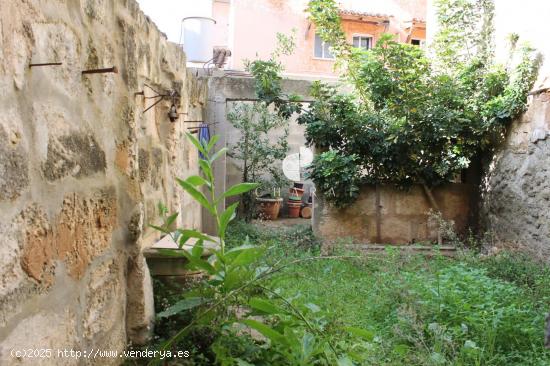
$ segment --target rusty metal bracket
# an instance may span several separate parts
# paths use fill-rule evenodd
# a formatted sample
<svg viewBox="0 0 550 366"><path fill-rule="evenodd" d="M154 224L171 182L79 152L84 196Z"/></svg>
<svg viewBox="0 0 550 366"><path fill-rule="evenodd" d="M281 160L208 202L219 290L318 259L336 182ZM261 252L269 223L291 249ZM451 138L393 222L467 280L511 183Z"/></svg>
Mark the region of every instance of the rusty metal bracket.
<svg viewBox="0 0 550 366"><path fill-rule="evenodd" d="M175 122L180 113L177 112L176 103L176 99L181 95L175 90L171 90L165 93L161 93L152 87L147 84L144 84L144 88L145 87L153 91L157 95L149 96L145 96L144 91L140 92L139 94L144 96L145 99L158 99L154 103L145 109L142 113L142 115L158 104L166 98L172 98L172 105L169 112L169 117L172 122Z"/></svg>

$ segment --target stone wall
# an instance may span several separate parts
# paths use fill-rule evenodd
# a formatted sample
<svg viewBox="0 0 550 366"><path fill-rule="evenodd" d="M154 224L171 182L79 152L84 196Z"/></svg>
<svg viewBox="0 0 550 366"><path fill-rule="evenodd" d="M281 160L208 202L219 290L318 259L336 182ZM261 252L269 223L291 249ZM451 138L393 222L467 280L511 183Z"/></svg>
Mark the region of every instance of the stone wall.
<svg viewBox="0 0 550 366"><path fill-rule="evenodd" d="M398 190L392 187L386 186L379 187L367 186L362 189L358 200L352 205L344 209L338 209L326 203L323 198L318 196L315 201L313 225L314 231L319 236L328 244L336 243L340 239L351 239L359 244L375 243L380 244L407 244L430 241L437 242L438 236L438 226L429 219L429 213L433 208L427 195L421 186L415 186L407 191ZM453 221L457 232L465 233L470 223L476 195L476 186L472 184L452 183L432 190L432 194L445 220Z"/></svg>
<svg viewBox="0 0 550 366"><path fill-rule="evenodd" d="M157 202L165 202L170 210L181 212L178 225L201 228L200 207L174 186L174 178L197 173L197 153L185 139L183 118L173 123L166 117L171 101L165 100L146 113L141 112L156 100L143 98L155 94L146 84L161 92L176 90L181 96L174 100L187 119L200 119L206 96L206 86L187 72L184 52L165 38L140 10L135 0L24 0L16 1L0 0L0 364L36 364L33 359L12 359L9 353L11 349L45 348L82 350L94 348L121 350L130 342L143 342L151 330L153 311L151 285L142 250L158 239L158 233L148 227L157 217ZM81 70L117 66L119 73L81 75ZM43 360L43 364L82 364L76 359ZM29 67L29 63L62 62L61 66ZM103 359L95 364L120 363L119 359Z"/></svg>
<svg viewBox="0 0 550 366"><path fill-rule="evenodd" d="M484 180L483 191L482 220L485 228L494 234L493 245L497 247L519 248L545 260L550 260L550 91L537 93L531 97L529 109L522 118L514 122L510 129L505 143L496 154L489 165L487 174Z"/></svg>

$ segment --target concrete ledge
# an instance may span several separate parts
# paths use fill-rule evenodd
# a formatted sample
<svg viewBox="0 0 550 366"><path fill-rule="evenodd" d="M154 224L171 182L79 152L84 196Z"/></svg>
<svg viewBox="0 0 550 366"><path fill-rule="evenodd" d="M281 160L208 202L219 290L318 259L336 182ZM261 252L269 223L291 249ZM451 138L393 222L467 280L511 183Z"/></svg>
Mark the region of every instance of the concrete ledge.
<svg viewBox="0 0 550 366"><path fill-rule="evenodd" d="M361 244L357 245L350 245L346 248L353 250L358 250L364 253L375 253L382 254L389 248L393 249L398 250L403 253L416 254L420 254L429 256L433 256L438 253L444 256L450 257L454 257L456 254L457 248L453 246L436 246L414 245L380 245Z"/></svg>
<svg viewBox="0 0 550 366"><path fill-rule="evenodd" d="M190 238L184 246L180 249L170 236L171 235L167 235L152 246L144 250L143 253L152 276L183 276L188 277L197 275L201 272L191 271L185 268L185 264L189 261L182 255L169 255L163 250L172 250L176 252L180 252L184 250L191 251L197 242L196 238ZM216 237L217 242L204 242L204 248L203 257L207 257L213 253L213 251L219 248L219 238Z"/></svg>

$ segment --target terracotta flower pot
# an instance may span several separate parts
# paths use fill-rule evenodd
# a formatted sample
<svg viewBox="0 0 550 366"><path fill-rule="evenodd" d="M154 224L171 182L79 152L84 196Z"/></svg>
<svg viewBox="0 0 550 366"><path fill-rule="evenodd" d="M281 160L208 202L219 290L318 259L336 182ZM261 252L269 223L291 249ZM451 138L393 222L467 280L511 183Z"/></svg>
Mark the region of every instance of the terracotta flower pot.
<svg viewBox="0 0 550 366"><path fill-rule="evenodd" d="M302 199L302 197L293 195L290 195L288 198L289 201L297 202L301 203Z"/></svg>
<svg viewBox="0 0 550 366"><path fill-rule="evenodd" d="M263 198L257 197L259 198L255 198L259 208L259 215L261 219L268 220L273 220L277 219L283 199L281 198Z"/></svg>
<svg viewBox="0 0 550 366"><path fill-rule="evenodd" d="M288 202L287 200L288 212L288 217L291 218L297 218L300 216L301 206L302 206L301 201L299 202L297 202L289 200Z"/></svg>
<svg viewBox="0 0 550 366"><path fill-rule="evenodd" d="M289 189L289 192L290 196L299 197L301 201L301 199L304 193L304 189L293 187Z"/></svg>
<svg viewBox="0 0 550 366"><path fill-rule="evenodd" d="M312 217L312 208L309 206L305 206L301 211L301 217L304 218L308 219Z"/></svg>

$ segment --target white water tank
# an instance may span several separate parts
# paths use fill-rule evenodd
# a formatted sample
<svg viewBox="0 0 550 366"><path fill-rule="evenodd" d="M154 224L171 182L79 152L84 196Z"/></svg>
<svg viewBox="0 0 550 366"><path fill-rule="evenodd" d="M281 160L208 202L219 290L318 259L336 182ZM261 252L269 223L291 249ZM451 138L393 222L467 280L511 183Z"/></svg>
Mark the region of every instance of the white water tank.
<svg viewBox="0 0 550 366"><path fill-rule="evenodd" d="M186 53L188 62L197 62L204 63L213 59L213 41L215 20L208 17L197 17L187 17L183 19L184 44L183 44L185 53Z"/></svg>

